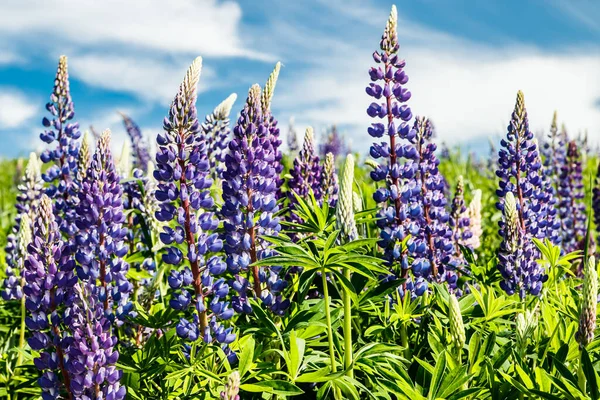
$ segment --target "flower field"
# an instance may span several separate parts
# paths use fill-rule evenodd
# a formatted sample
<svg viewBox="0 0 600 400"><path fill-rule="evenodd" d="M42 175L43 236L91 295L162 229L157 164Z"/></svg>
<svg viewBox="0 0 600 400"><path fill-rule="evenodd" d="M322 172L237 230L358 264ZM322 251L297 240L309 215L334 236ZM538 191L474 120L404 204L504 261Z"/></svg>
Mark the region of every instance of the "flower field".
<svg viewBox="0 0 600 400"><path fill-rule="evenodd" d="M82 132L70 93L67 57L62 55L40 128L45 150L24 160L3 160L0 169L0 243L4 249L0 263L0 398L108 400L137 399L408 399L412 400L465 399L600 399L600 342L595 336L598 295L598 268L595 258L600 222L600 178L597 155L585 136L572 134L550 117L547 131L534 134L530 129L524 92L515 93L515 107L506 111L506 131L489 154L467 157L438 141L432 121L411 109L410 60L403 59L394 6L378 43L373 37L372 67L363 73L372 124L364 127L364 135L372 144L367 154L351 154L334 126L319 144L311 127L298 137L292 123L285 130L272 110L281 63L277 63L263 85L255 84L238 100L234 94L211 110L196 109L203 59L193 59L151 144L130 115L121 115L130 140L119 154L112 154L111 132Z"/></svg>

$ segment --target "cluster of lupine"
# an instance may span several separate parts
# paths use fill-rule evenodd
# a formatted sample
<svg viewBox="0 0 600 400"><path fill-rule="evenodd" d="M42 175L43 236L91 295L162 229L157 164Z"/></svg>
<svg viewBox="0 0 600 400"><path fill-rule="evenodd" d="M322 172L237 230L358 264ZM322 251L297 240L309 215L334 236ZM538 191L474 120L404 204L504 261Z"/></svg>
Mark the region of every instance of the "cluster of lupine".
<svg viewBox="0 0 600 400"><path fill-rule="evenodd" d="M562 245L563 249L567 252L579 250L584 250L586 230L586 213L584 201L584 188L582 172L582 163L581 154L575 141L569 141L565 160L560 169L558 187L558 194L559 200L558 207L558 211L561 223Z"/></svg>
<svg viewBox="0 0 600 400"><path fill-rule="evenodd" d="M199 56L189 68L170 109L168 117L164 119L164 132L157 136L158 148L154 176L158 183L154 196L161 203L155 217L165 224L175 220L175 226L164 225L160 240L168 246L162 259L165 263L175 266L186 265L181 269L172 269L168 281L173 293L170 304L174 309L182 311L183 315L175 328L180 337L194 341L201 337L207 344L215 341L221 345L229 357L236 358L227 345L235 339L230 328L223 327L220 322L229 320L233 314L228 302L229 285L220 277L227 269L221 257L215 254L223 248L223 242L215 232L218 222L213 213L214 201L210 193L212 183L205 136L198 121L196 107L197 89L201 68L201 59ZM180 250L180 245L184 248L185 254Z"/></svg>
<svg viewBox="0 0 600 400"><path fill-rule="evenodd" d="M5 249L6 257L6 276L2 292L2 296L5 300L14 299L20 299L22 296L21 272L23 268L22 264L26 255L26 250L27 242L26 238L30 236L30 230L29 221L38 205L43 189L40 170L41 166L39 161L35 153L31 153L29 159L22 181L18 186L18 193L16 206L17 212L14 225L11 232L7 238L7 245Z"/></svg>
<svg viewBox="0 0 600 400"><path fill-rule="evenodd" d="M254 84L250 89L246 102L233 132L233 136L229 144L229 150L225 159L226 169L223 174L223 206L221 210L223 216L226 234L224 247L227 254L227 266L229 271L236 275L232 286L237 293L232 299L232 305L236 311L248 313L252 311L248 296L250 291L276 314L283 314L289 305L289 301L282 298L281 293L288 283L278 276L282 268L276 267L264 268L255 266L251 267L251 283L245 276L251 264L273 254L269 243L260 237L264 235L276 235L281 229L279 217L275 216L279 209L276 199L278 177L276 171L278 167L277 156L278 149L273 148L274 139L264 120L263 108L261 104L261 88Z"/></svg>
<svg viewBox="0 0 600 400"><path fill-rule="evenodd" d="M557 115L555 111L550 128L549 133L543 142L541 152L544 158L544 172L554 187L554 188L558 190L559 182L559 178L562 166L565 164L566 156L566 143L567 139L565 130L558 132Z"/></svg>
<svg viewBox="0 0 600 400"><path fill-rule="evenodd" d="M46 104L46 108L52 117L48 118L44 117L42 123L47 129L39 135L43 142L50 144L56 142L56 148L44 151L39 158L45 163L53 163L41 177L50 184L45 191L54 201L54 206L61 231L70 236L74 234L76 230L74 225L75 217L75 208L72 202L76 201L75 190L73 183L73 178L75 174L79 147L77 139L81 136L78 123L72 121L74 117L74 105L70 95L68 73L67 60L66 56L61 56L59 62L52 95L50 97L50 102Z"/></svg>
<svg viewBox="0 0 600 400"><path fill-rule="evenodd" d="M233 105L237 98L237 94L231 94L214 109L212 113L207 115L204 122L201 127L204 134L202 137L206 139L207 153L207 157L210 163L211 170L213 171L213 179L221 177L224 167L225 155L230 134L231 133L229 116Z"/></svg>
<svg viewBox="0 0 600 400"><path fill-rule="evenodd" d="M500 234L503 240L499 254L498 267L504 279L500 286L509 294L518 292L522 299L527 293L538 295L542 288L542 284L548 279L545 270L536 261L540 254L531 239L535 238L542 239L546 238L558 244L560 223L557 219L553 190L542 170L542 165L537 142L529 128L523 93L519 91L506 138L501 141L502 148L499 152L499 167L496 173L500 179L497 194L501 200L497 203L497 208L503 211L504 219L500 223ZM514 210L507 208L505 201L510 192L510 199L515 199Z"/></svg>
<svg viewBox="0 0 600 400"><path fill-rule="evenodd" d="M148 172L148 165L151 161L149 147L143 136L140 128L131 118L124 114L121 114L126 131L129 136L133 153L133 167L140 170L145 174Z"/></svg>

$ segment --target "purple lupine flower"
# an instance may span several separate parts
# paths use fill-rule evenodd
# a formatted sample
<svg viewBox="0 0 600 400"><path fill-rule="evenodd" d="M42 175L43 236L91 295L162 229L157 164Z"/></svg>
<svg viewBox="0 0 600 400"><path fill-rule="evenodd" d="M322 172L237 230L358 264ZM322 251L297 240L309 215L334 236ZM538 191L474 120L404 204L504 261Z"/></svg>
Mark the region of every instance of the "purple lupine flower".
<svg viewBox="0 0 600 400"><path fill-rule="evenodd" d="M322 167L321 186L320 190L322 194L323 199L328 202L331 207L335 207L338 199L338 193L339 189L338 184L338 177L336 172L335 163L335 157L333 153L327 153Z"/></svg>
<svg viewBox="0 0 600 400"><path fill-rule="evenodd" d="M322 157L325 157L327 153L332 153L336 159L340 154L345 153L345 151L342 139L335 124L331 129L326 136L325 141L320 147L320 153Z"/></svg>
<svg viewBox="0 0 600 400"><path fill-rule="evenodd" d="M77 140L81 136L78 123L72 121L74 117L74 106L70 94L67 61L67 56L60 56L53 92L50 98L50 102L46 104L46 108L51 115L51 118L44 117L42 123L47 129L39 135L45 143L51 144L57 141L57 148L45 150L40 157L43 163L53 163L42 175L44 181L50 183L45 192L55 201L55 211L61 231L70 237L74 235L76 229L74 223L76 217L75 212L75 201L73 179L76 173L76 164L79 148Z"/></svg>
<svg viewBox="0 0 600 400"><path fill-rule="evenodd" d="M213 176L213 179L221 178L224 167L224 161L230 134L231 134L230 123L230 113L233 105L237 98L237 94L232 94L218 105L211 114L207 115L204 122L201 127L207 142L207 155Z"/></svg>
<svg viewBox="0 0 600 400"><path fill-rule="evenodd" d="M529 128L523 93L519 91L506 138L501 141L502 148L499 152L499 167L495 174L500 178L497 194L500 199L496 206L499 210L504 211L505 217L500 223L500 234L505 242L511 238L517 238L513 244L504 243L500 249L498 267L504 279L500 286L509 294L518 292L522 299L528 293L539 296L543 283L548 279L545 270L536 261L540 255L532 240L534 238L542 239L547 238L556 243L556 235L559 225L556 219L555 201L550 184L543 172L537 142ZM509 192L515 200L516 218L516 227L508 224L506 219L505 198ZM519 232L512 235L507 234L509 229ZM510 253L510 257L505 254Z"/></svg>
<svg viewBox="0 0 600 400"><path fill-rule="evenodd" d="M65 356L69 349L70 338L61 328L63 319L64 304L68 302L72 294L72 289L77 281L74 271L74 263L68 252L64 252L68 247L63 241L53 213L53 204L48 196L42 195L33 225L33 239L28 248L28 256L24 264L24 284L25 305L29 315L26 319L26 324L31 334L28 343L33 350L39 352L39 356L34 359L34 364L43 373L38 381L43 393L43 400L60 398L65 391L71 399L70 372L67 368Z"/></svg>
<svg viewBox="0 0 600 400"><path fill-rule="evenodd" d="M470 221L464 197L464 184L463 177L459 175L454 196L452 203L449 223L453 233L453 238L456 254L458 256L460 256L460 246L466 246L473 250L470 246L470 240L473 235L469 228L470 226Z"/></svg>
<svg viewBox="0 0 600 400"><path fill-rule="evenodd" d="M114 317L121 321L133 307L127 300L133 288L126 276L129 266L123 259L128 250L123 241L127 231L123 226L125 220L122 197L123 193L110 149L110 131L106 130L100 138L79 192L79 202L77 206L77 223L76 247L77 275L81 281L100 281L95 293L101 300L106 314L112 321Z"/></svg>
<svg viewBox="0 0 600 400"><path fill-rule="evenodd" d="M141 170L145 175L148 170L148 164L151 160L149 145L143 135L138 125L128 116L122 113L119 114L122 116L125 128L130 139L133 152L133 167Z"/></svg>
<svg viewBox="0 0 600 400"><path fill-rule="evenodd" d="M558 192L561 169L565 162L566 156L566 132L560 132L559 134L557 123L557 114L555 111L548 136L543 142L543 146L541 152L544 157L544 172L550 182L554 188L556 193Z"/></svg>
<svg viewBox="0 0 600 400"><path fill-rule="evenodd" d="M26 232L22 232L22 218L27 215L32 216L38 205L43 189L40 170L41 168L40 162L35 153L31 153L29 159L25 172L17 189L19 192L16 203L17 215L15 218L15 224L7 238L7 245L5 249L6 259L6 278L3 283L2 297L6 300L13 299L20 299L22 296L22 289L21 278L23 266L22 265L25 255L26 248L20 248L19 242L22 242L22 235L30 236L30 230L29 223L25 224Z"/></svg>
<svg viewBox="0 0 600 400"><path fill-rule="evenodd" d="M72 334L72 339L68 352L68 358L66 365L71 375L70 388L76 399L105 399L120 400L125 398L126 388L120 385L121 371L116 368L119 355L116 349L117 337L112 335L111 323L105 314L105 308L100 300L95 282L89 279L87 282L81 281L74 288L74 295L69 310L68 324Z"/></svg>
<svg viewBox="0 0 600 400"><path fill-rule="evenodd" d="M308 127L305 134L302 148L298 156L294 159L293 166L290 172L291 177L288 183L288 199L291 212L290 215L290 220L294 222L300 222L294 211L296 203L295 194L302 198L307 198L312 190L316 200L320 202L323 197L321 185L322 173L322 168L315 150L313 129Z"/></svg>
<svg viewBox="0 0 600 400"><path fill-rule="evenodd" d="M418 221L423 212L418 198L421 194L421 188L416 179L418 154L416 147L410 142L416 142L416 132L409 124L413 114L406 103L412 95L405 86L409 79L404 71L405 61L398 58L397 17L396 7L393 6L380 43L380 50L373 53L373 59L378 66L370 69L369 73L372 82L366 89L367 94L377 100L384 100L380 103L374 101L367 109L368 116L384 122L374 122L368 129L368 134L374 138L381 138L387 134L389 142L385 141L373 144L370 149L370 155L376 160L381 159L371 172L372 180L386 184L375 191L373 198L381 207L378 213L377 224L380 230L379 246L384 250L384 258L393 275L407 280L403 285L402 291L408 290L418 295L423 294L427 288L427 283L420 275L424 265L419 262L414 280L409 278L410 265L407 249L402 247L401 243L407 236L412 235L407 244L415 252L425 253L427 247L421 244L417 247L414 238L422 232ZM403 139L408 143L396 143Z"/></svg>
<svg viewBox="0 0 600 400"><path fill-rule="evenodd" d="M189 68L169 111L169 116L163 120L164 132L157 136L158 148L154 176L158 183L155 196L160 203L160 208L155 217L165 225L159 239L167 246L163 259L165 263L175 266L186 265L181 269L172 269L168 281L172 290L171 307L184 313L176 327L177 334L181 337L193 341L201 338L207 343L215 342L220 343L233 362L235 354L226 346L236 338L231 329L222 327L219 322L232 318L233 312L227 301L230 286L220 277L226 270L226 265L217 254L224 244L215 231L219 223L212 211L214 204L210 191L213 182L210 175L210 165L207 155L207 142L199 123L196 110L197 88L203 61L198 56ZM175 225L166 225L175 219Z"/></svg>
<svg viewBox="0 0 600 400"><path fill-rule="evenodd" d="M558 195L559 199L558 208L561 224L561 229L563 250L568 253L578 250L583 250L585 245L586 227L586 210L584 200L585 195L582 172L582 165L581 154L575 141L568 142L568 148L565 161L560 170L559 180Z"/></svg>
<svg viewBox="0 0 600 400"><path fill-rule="evenodd" d="M596 177L594 186L592 194L592 205L594 217L594 222L596 227L596 231L598 234L597 242L600 243L600 164L599 162L597 169Z"/></svg>
<svg viewBox="0 0 600 400"><path fill-rule="evenodd" d="M449 224L450 216L446 209L447 200L444 194L445 186L445 181L438 169L439 161L435 155L436 145L431 142L432 129L429 121L422 117L417 117L413 129L416 133L414 140L408 140L416 146L418 156L417 165L417 184L421 189L418 205L409 210L421 230L408 246L408 250L414 259L411 268L413 275L422 277L431 281L445 281L451 290L456 290L458 277L455 271L457 266L461 263L462 255L456 253L453 242L453 232Z"/></svg>
<svg viewBox="0 0 600 400"><path fill-rule="evenodd" d="M251 287L257 297L276 314L283 314L289 305L289 300L282 300L281 293L288 283L277 276L282 269L278 267L263 268L249 265L273 254L270 243L260 237L267 235L276 235L281 229L279 218L275 216L279 209L276 201L277 181L278 177L274 163L277 150L273 147L269 130L263 120L260 85L253 85L250 89L246 102L233 132L233 137L229 144L229 151L225 158L226 166L223 176L223 204L221 212L224 218L225 238L225 251L227 255L227 266L230 272L236 275L232 285L237 294L231 302L237 312L251 312L251 307L248 301L248 293ZM252 283L244 277L251 268Z"/></svg>
<svg viewBox="0 0 600 400"><path fill-rule="evenodd" d="M289 121L287 139L287 144L289 152L293 153L299 150L299 145L297 137L297 133L294 126L294 119L292 116Z"/></svg>

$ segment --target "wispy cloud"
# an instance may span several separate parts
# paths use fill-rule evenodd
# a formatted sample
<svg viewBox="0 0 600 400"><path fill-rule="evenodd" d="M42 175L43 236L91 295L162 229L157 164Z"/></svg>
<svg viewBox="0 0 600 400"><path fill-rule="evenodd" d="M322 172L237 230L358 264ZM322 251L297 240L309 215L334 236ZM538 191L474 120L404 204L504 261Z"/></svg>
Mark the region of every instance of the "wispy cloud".
<svg viewBox="0 0 600 400"><path fill-rule="evenodd" d="M0 87L0 129L13 129L21 126L35 115L38 109L24 94L14 88Z"/></svg>

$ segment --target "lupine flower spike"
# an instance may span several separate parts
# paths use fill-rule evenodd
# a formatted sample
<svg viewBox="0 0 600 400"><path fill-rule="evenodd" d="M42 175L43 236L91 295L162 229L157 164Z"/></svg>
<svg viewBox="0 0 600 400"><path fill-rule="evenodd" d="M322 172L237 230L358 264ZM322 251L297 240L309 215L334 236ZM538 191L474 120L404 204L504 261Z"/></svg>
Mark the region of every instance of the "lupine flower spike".
<svg viewBox="0 0 600 400"><path fill-rule="evenodd" d="M233 371L229 376L226 384L224 390L220 394L220 400L240 400L239 391L240 387L240 376L238 371Z"/></svg>
<svg viewBox="0 0 600 400"><path fill-rule="evenodd" d="M465 217L469 217L469 230L471 233L471 237L464 243L473 249L478 249L481 245L481 237L483 233L482 226L482 218L481 213L482 207L481 200L482 196L482 192L480 189L476 189L473 193L473 197L465 213Z"/></svg>
<svg viewBox="0 0 600 400"><path fill-rule="evenodd" d="M127 231L123 226L125 219L122 200L122 189L110 149L110 130L105 130L100 138L79 192L79 203L77 207L77 224L78 232L76 237L77 249L75 255L77 263L77 274L80 280L93 283L89 288L96 290L93 294L99 297L106 313L112 321L115 317L121 321L133 307L127 300L133 288L126 276L129 266L123 259L129 249L123 243Z"/></svg>
<svg viewBox="0 0 600 400"><path fill-rule="evenodd" d="M288 284L277 276L282 268L274 267L267 269L249 265L256 261L271 256L273 252L269 243L260 237L264 235L276 235L281 229L279 218L274 215L279 209L276 201L277 181L278 177L274 163L277 151L273 146L272 137L263 119L260 87L254 84L250 89L246 102L233 132L233 137L229 144L229 150L225 158L226 168L223 174L223 198L224 202L221 212L225 220L224 225L226 236L224 249L227 255L227 268L236 276L233 286L237 293L231 303L236 311L248 313L252 311L247 296L251 287L255 296L261 298L264 304L277 314L283 314L289 305L289 300L283 300L280 293ZM252 282L245 278L250 267Z"/></svg>
<svg viewBox="0 0 600 400"><path fill-rule="evenodd" d="M294 118L290 116L288 131L287 140L287 144L289 152L294 153L299 150L299 146L297 137L297 133L294 126Z"/></svg>
<svg viewBox="0 0 600 400"><path fill-rule="evenodd" d="M232 107L238 96L234 93L229 96L224 100L214 109L212 113L206 116L201 128L206 139L207 153L207 157L210 163L213 179L221 178L224 166L225 155L231 132L230 125L230 115Z"/></svg>
<svg viewBox="0 0 600 400"><path fill-rule="evenodd" d="M280 148L282 142L280 138L280 132L277 125L278 123L272 113L271 108L272 99L274 94L280 71L281 63L277 62L267 81L261 94L261 106L263 122L268 131L274 158L270 162L276 172L277 186L281 187L283 181L280 175L283 170L282 155ZM278 199L283 195L278 190Z"/></svg>
<svg viewBox="0 0 600 400"><path fill-rule="evenodd" d="M334 124L330 131L326 136L325 143L320 146L320 154L325 157L327 153L332 153L336 158L344 152L344 146L340 135L336 126Z"/></svg>
<svg viewBox="0 0 600 400"><path fill-rule="evenodd" d="M296 200L295 194L302 198L307 198L312 190L316 200L321 201L323 197L321 188L322 168L319 162L319 157L316 155L313 129L308 127L305 133L303 145L298 156L294 160L292 169L290 171L291 178L288 183L289 192L288 193L289 206L291 211L290 218L293 222L300 222L294 212Z"/></svg>
<svg viewBox="0 0 600 400"><path fill-rule="evenodd" d="M23 223L23 218L28 216L33 218L33 214L37 208L43 189L41 177L41 164L35 153L31 153L25 172L20 183L17 188L19 192L17 196L16 208L17 214L15 220L15 224L7 238L7 246L5 247L6 259L6 277L3 283L2 297L6 300L13 299L20 299L22 296L22 286L21 279L23 267L22 263L25 257L25 253L19 244L25 238L29 236L27 232L23 232L21 228L25 227L28 232L31 229L29 223ZM26 221L30 221L29 217Z"/></svg>
<svg viewBox="0 0 600 400"><path fill-rule="evenodd" d="M582 172L582 165L581 154L575 141L568 142L568 148L565 161L560 170L558 196L559 200L558 211L560 217L562 238L562 246L565 252L571 252L584 249L586 230L586 213L584 199L585 196Z"/></svg>
<svg viewBox="0 0 600 400"><path fill-rule="evenodd" d="M598 296L598 277L596 269L595 257L591 256L585 266L583 290L579 318L579 328L575 337L581 348L583 348L593 341L596 327L596 320Z"/></svg>
<svg viewBox="0 0 600 400"><path fill-rule="evenodd" d="M174 266L187 265L183 268L173 269L168 279L169 284L173 292L170 306L185 313L175 328L180 337L193 341L202 338L207 344L215 341L221 345L232 363L237 356L226 346L236 338L231 329L221 325L221 321L229 320L234 314L228 303L229 286L221 276L226 270L226 265L216 253L222 249L223 243L215 231L219 223L213 214L214 201L209 192L213 182L210 175L210 165L207 155L207 143L198 121L196 108L197 90L202 62L198 56L189 68L169 111L169 115L163 122L164 132L157 136L158 148L154 176L159 183L155 195L160 204L160 208L155 217L165 225L159 239L167 246L167 252L163 256L163 262ZM173 219L176 223L172 226L166 225Z"/></svg>
<svg viewBox="0 0 600 400"><path fill-rule="evenodd" d="M557 114L555 110L553 117L549 133L542 148L542 153L544 157L544 173L548 178L556 193L559 188L559 178L561 171L566 159L566 147L565 136L558 131L557 118Z"/></svg>
<svg viewBox="0 0 600 400"><path fill-rule="evenodd" d="M151 160L149 145L143 135L139 127L131 118L120 112L128 135L130 139L133 158L132 163L133 167L140 170L145 174L148 172L148 164Z"/></svg>
<svg viewBox="0 0 600 400"><path fill-rule="evenodd" d="M50 102L45 105L52 118L43 117L42 123L47 129L39 135L43 142L50 144L57 141L57 148L43 152L40 157L43 163L53 163L42 175L44 181L50 183L45 192L55 200L56 216L61 230L71 238L75 232L75 200L73 182L75 176L79 145L77 141L81 135L78 123L72 121L75 115L73 102L70 95L67 56L60 56L53 92L50 98Z"/></svg>
<svg viewBox="0 0 600 400"><path fill-rule="evenodd" d="M455 295L451 293L449 296L449 328L453 346L459 353L465 345L466 340L465 329L459 303Z"/></svg>
<svg viewBox="0 0 600 400"><path fill-rule="evenodd" d="M336 227L339 229L344 240L351 241L356 240L358 236L357 229L354 217L353 196L354 170L354 158L350 153L346 158L341 177L340 188L340 194L338 203L336 207Z"/></svg>
<svg viewBox="0 0 600 400"><path fill-rule="evenodd" d="M464 246L469 247L469 242L473 235L469 228L470 226L470 222L464 198L464 184L463 177L459 175L458 179L456 189L451 208L450 219L450 226L453 232L453 238L456 255L460 257L460 246Z"/></svg>
<svg viewBox="0 0 600 400"><path fill-rule="evenodd" d="M64 304L72 295L72 289L77 281L72 260L63 254L64 244L54 216L52 200L47 196L42 195L33 225L33 241L28 247L28 255L24 265L24 275L25 283L23 291L26 298L26 307L29 315L25 321L31 334L28 340L29 346L40 354L33 361L42 374L38 381L43 393L43 399L55 399L67 392L67 398L72 398L70 380L70 375L74 367L68 368L66 361L66 353L69 348L70 338L60 330L64 317Z"/></svg>
<svg viewBox="0 0 600 400"><path fill-rule="evenodd" d="M322 169L321 186L321 191L323 198L323 200L328 202L331 207L335 207L338 199L338 178L336 173L335 164L335 158L333 153L327 153Z"/></svg>

